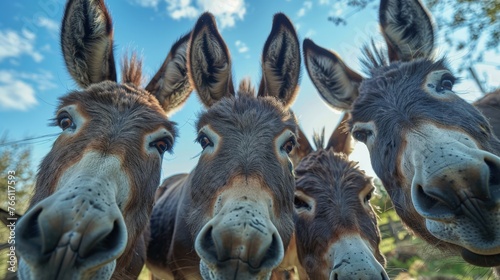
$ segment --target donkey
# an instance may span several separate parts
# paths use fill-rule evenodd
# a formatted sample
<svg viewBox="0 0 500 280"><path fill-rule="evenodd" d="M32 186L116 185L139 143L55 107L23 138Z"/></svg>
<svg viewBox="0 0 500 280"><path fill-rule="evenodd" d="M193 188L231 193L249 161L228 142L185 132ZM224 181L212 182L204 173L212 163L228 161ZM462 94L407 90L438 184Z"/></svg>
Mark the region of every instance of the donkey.
<svg viewBox="0 0 500 280"><path fill-rule="evenodd" d="M487 94L478 100L473 103L476 108L484 115L490 124L493 130L493 132L500 140L500 89Z"/></svg>
<svg viewBox="0 0 500 280"><path fill-rule="evenodd" d="M365 65L370 73L366 79L348 67L338 55L320 47L307 38L302 44L307 71L323 99L335 108L351 112L350 130L355 139L366 144L369 150L372 166L387 190L398 214L406 225L417 235L439 248L461 255L464 260L474 265L490 267L500 265L500 141L492 132L492 128L480 112L453 92L453 86L456 80L444 59L433 59L432 54L434 47L434 30L428 13L419 0L381 0L379 15L382 33L388 46L387 56L382 51L365 47Z"/></svg>
<svg viewBox="0 0 500 280"><path fill-rule="evenodd" d="M295 234L287 250L283 267L296 266L302 279L390 279L384 269L385 259L379 250L380 234L377 224L377 217L370 203L370 199L375 189L370 178L361 170L357 166L355 162L349 161L347 157L352 151L350 135L347 126L348 114L344 114L343 118L331 136L325 148L323 142L323 136L315 135L314 142L317 150L313 151L312 146L305 137L299 140L300 145L296 150L304 150L306 155L295 168L296 180L296 187L294 203L296 216L295 221Z"/></svg>
<svg viewBox="0 0 500 280"><path fill-rule="evenodd" d="M297 93L300 69L300 45L293 25L284 14L279 13L274 16L271 32L264 46L262 57L263 75L256 98L248 80L242 81L235 96L231 73L231 64L229 51L217 28L213 15L205 12L198 20L192 32L188 50L188 72L190 79L202 102L208 109L199 115L196 126L198 133L197 141L202 149L198 164L190 174L180 174L167 179L159 192L150 222L151 240L147 253L147 265L155 277L163 278L246 279L269 279L272 269L280 264L293 232L293 208L294 186L293 166L288 155L293 150L297 140L297 125L295 116L289 109Z"/></svg>
<svg viewBox="0 0 500 280"><path fill-rule="evenodd" d="M186 53L189 36L185 36L175 43L160 69L145 88L141 88L141 61L135 56L123 60L122 83L117 83L113 49L113 32L111 18L103 1L70 0L66 5L61 34L62 53L69 73L82 90L71 92L61 97L53 121L62 131L41 163L38 171L34 194L27 212L20 220L16 229L16 248L20 258L18 275L23 279L136 279L144 264L146 245L142 235L152 210L155 191L160 182L161 165L163 154L171 150L176 136L175 124L169 121L166 114L177 108L185 101L192 89L186 76Z"/></svg>

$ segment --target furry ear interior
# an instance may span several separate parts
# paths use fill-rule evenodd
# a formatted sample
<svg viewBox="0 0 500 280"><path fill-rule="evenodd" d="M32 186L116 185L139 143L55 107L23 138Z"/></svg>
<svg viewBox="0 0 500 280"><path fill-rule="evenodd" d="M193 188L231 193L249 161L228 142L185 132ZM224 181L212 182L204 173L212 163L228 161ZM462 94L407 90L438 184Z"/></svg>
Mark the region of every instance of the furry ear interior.
<svg viewBox="0 0 500 280"><path fill-rule="evenodd" d="M234 86L232 80L230 53L225 43L217 29L215 19L212 14L206 12L199 17L192 32L188 50L188 72L190 80L204 105L209 107L222 98L228 96L234 96Z"/></svg>
<svg viewBox="0 0 500 280"><path fill-rule="evenodd" d="M304 58L307 71L311 79L324 101L335 109L346 110L350 110L353 102L358 96L358 88L363 79L359 74L347 67L338 55L323 48L317 45L311 39L304 39L303 46Z"/></svg>
<svg viewBox="0 0 500 280"><path fill-rule="evenodd" d="M353 149L351 135L349 131L348 122L350 118L350 114L347 112L344 114L336 128L333 132L329 139L327 144L326 149L332 149L338 153L343 153L347 155L350 155Z"/></svg>
<svg viewBox="0 0 500 280"><path fill-rule="evenodd" d="M75 81L83 88L91 84L100 82L106 80L116 81L116 69L113 52L113 32L111 16L108 12L103 0L69 0L66 6L61 31L61 44L63 55L68 71Z"/></svg>
<svg viewBox="0 0 500 280"><path fill-rule="evenodd" d="M297 94L300 74L300 46L296 32L290 20L283 13L279 13L274 16L272 29L265 43L262 55L262 79L259 88L258 96L273 96L282 101L286 107L291 106Z"/></svg>
<svg viewBox="0 0 500 280"><path fill-rule="evenodd" d="M158 100L167 114L171 113L182 106L186 101L192 91L192 87L187 74L187 51L190 35L191 34L186 34L173 44L170 51L161 67L146 87L146 90L153 94Z"/></svg>
<svg viewBox="0 0 500 280"><path fill-rule="evenodd" d="M379 20L381 25L382 33L388 45L388 53L390 61L394 61L398 60L405 61L409 61L421 57L427 57L431 56L434 48L434 28L429 13L419 0L381 0L379 12Z"/></svg>

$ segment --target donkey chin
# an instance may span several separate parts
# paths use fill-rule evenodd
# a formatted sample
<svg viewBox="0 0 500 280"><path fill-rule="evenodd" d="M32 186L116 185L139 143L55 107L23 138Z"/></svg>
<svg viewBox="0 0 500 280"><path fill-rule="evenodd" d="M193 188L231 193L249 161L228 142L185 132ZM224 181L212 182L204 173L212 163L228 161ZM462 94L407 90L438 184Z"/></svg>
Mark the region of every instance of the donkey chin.
<svg viewBox="0 0 500 280"><path fill-rule="evenodd" d="M439 239L459 246L462 258L469 263L477 266L492 267L500 265L500 224L493 222L500 214L499 210L491 213L483 213L483 222L473 221L468 217L456 217L456 222L452 223L446 223L434 220L426 219L426 226L430 233Z"/></svg>

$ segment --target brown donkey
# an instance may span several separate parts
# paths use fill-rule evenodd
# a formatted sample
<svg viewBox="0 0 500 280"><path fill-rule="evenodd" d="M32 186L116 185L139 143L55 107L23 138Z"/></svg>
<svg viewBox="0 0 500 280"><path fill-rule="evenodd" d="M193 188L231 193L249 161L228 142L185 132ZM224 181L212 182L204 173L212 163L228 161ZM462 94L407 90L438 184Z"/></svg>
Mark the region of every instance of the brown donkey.
<svg viewBox="0 0 500 280"><path fill-rule="evenodd" d="M481 111L486 118L490 124L496 137L500 139L500 89L487 94L478 100L473 103L475 107Z"/></svg>
<svg viewBox="0 0 500 280"><path fill-rule="evenodd" d="M123 83L117 84L113 52L112 23L103 1L72 0L67 3L62 26L61 45L66 65L72 77L83 90L71 92L61 97L53 122L62 129L51 150L43 160L38 171L35 192L30 204L30 209L20 220L16 229L17 252L20 256L19 273L21 279L136 279L145 261L145 246L142 233L147 225L154 201L154 194L160 180L161 165L163 153L171 150L176 134L174 124L167 119L166 114L182 104L192 90L186 75L186 52L188 36L181 38L172 48L163 65L145 89L141 89L141 63L133 55L130 62L125 60L122 74Z"/></svg>
<svg viewBox="0 0 500 280"><path fill-rule="evenodd" d="M379 13L381 28L388 47L388 62L382 51L364 49L367 56L365 64L369 69L369 77L364 78L352 70L335 54L316 45L309 39L304 40L304 54L308 73L324 100L334 107L350 111L353 116L350 124L353 137L366 144L369 150L373 168L384 184L400 217L416 234L437 247L460 255L469 263L481 266L499 266L500 260L500 142L494 135L488 122L480 112L453 92L453 85L456 80L443 59L436 60L432 58L434 43L434 30L427 11L418 0L382 0Z"/></svg>
<svg viewBox="0 0 500 280"><path fill-rule="evenodd" d="M377 217L370 203L374 187L370 178L358 168L356 163L348 160L347 156L351 151L351 138L347 128L348 114L345 114L340 124L331 136L325 148L323 148L323 137L315 135L314 140L317 150L313 151L306 138L299 140L300 146L296 149L308 152L295 169L296 176L295 207L295 234L287 250L283 265L286 267L296 265L302 279L390 279L384 270L385 260L379 250L380 234L377 225Z"/></svg>
<svg viewBox="0 0 500 280"><path fill-rule="evenodd" d="M297 126L295 115L287 108L292 104L297 92L300 68L300 48L297 36L292 24L284 14L275 14L272 30L265 44L262 56L263 77L256 98L248 80L244 81L235 96L231 74L231 63L228 49L217 29L213 16L206 12L198 20L192 32L188 53L189 77L201 100L208 109L200 114L196 126L202 151L197 165L190 174L176 175L166 180L159 192L150 223L151 236L147 264L155 276L160 278L249 279L268 279L273 269L280 264L293 231L293 205L294 187L293 167L288 155L295 147Z"/></svg>

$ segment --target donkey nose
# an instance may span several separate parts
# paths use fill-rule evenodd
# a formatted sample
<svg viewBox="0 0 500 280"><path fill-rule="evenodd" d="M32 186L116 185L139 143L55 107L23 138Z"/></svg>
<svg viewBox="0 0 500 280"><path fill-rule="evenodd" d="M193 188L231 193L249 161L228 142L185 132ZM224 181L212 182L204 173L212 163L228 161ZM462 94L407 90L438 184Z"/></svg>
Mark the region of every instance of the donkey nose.
<svg viewBox="0 0 500 280"><path fill-rule="evenodd" d="M492 209L500 199L500 159L491 155L487 154L475 164L461 163L444 167L439 170L432 170L429 176L415 176L412 185L412 197L416 210L423 216L427 218L446 220L460 214L471 215L477 218L481 218L481 213L471 210L478 207ZM464 212L464 207L468 209ZM471 207L467 206L471 203Z"/></svg>
<svg viewBox="0 0 500 280"><path fill-rule="evenodd" d="M109 207L103 211L94 211L86 204L79 205L76 216L74 211L70 210L48 198L26 213L19 221L16 231L16 235L19 254L28 265L47 263L43 266L48 270L53 269L54 279L69 276L73 273L71 269L77 267L81 269L97 267L112 261L119 257L124 250L127 242L127 234L125 224L118 208Z"/></svg>
<svg viewBox="0 0 500 280"><path fill-rule="evenodd" d="M235 227L228 227L222 223L209 223L203 227L196 240L195 246L196 250L202 259L208 264L216 264L231 260L239 260L247 264L254 270L271 269L279 265L284 255L283 243L275 227L271 223L266 227L262 224L251 224L256 221L238 221L239 226Z"/></svg>

